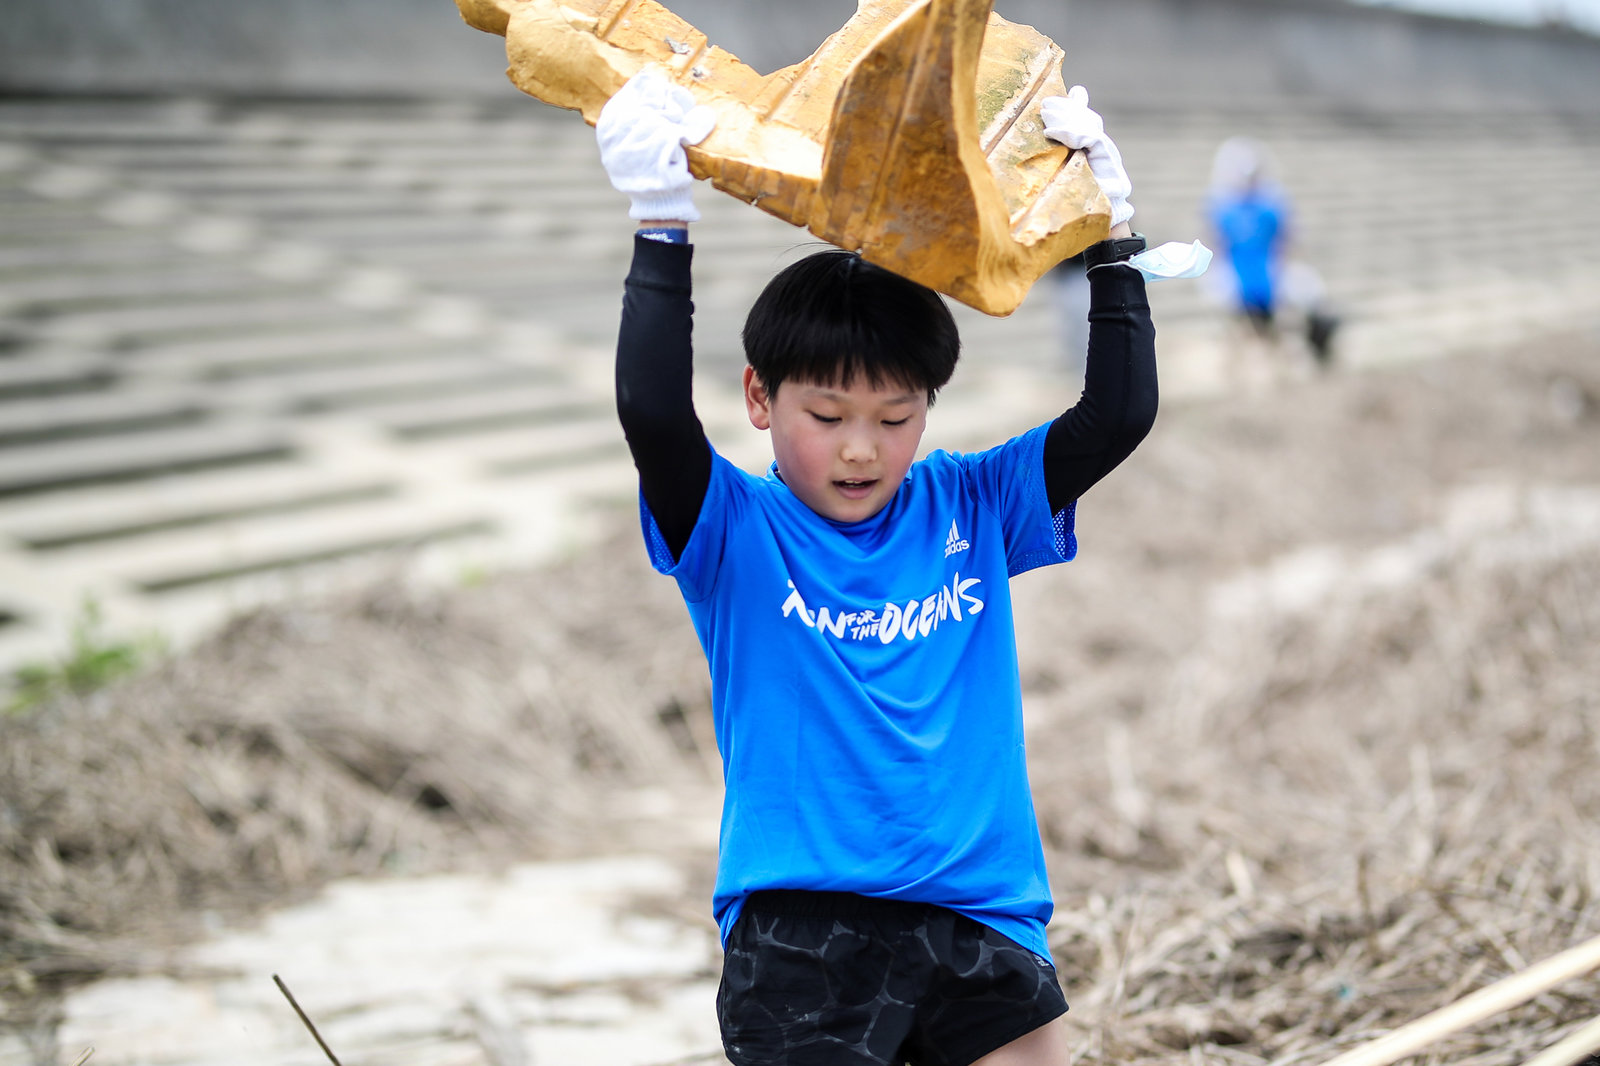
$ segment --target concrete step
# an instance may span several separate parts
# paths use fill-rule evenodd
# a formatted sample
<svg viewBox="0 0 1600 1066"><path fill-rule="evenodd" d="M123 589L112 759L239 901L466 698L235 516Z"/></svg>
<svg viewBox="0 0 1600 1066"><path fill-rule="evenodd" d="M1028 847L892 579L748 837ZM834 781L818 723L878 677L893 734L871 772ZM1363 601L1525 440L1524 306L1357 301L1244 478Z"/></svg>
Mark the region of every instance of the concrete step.
<svg viewBox="0 0 1600 1066"><path fill-rule="evenodd" d="M622 434L613 414L609 418L597 416L565 423L501 428L452 441L424 440L407 448L415 454L435 456L435 462L444 457L481 476L502 477L541 474L594 463L619 464L631 471L631 463Z"/></svg>
<svg viewBox="0 0 1600 1066"><path fill-rule="evenodd" d="M218 387L218 394L229 406L263 410L277 410L292 414L360 410L402 400L426 400L465 392L495 390L552 382L549 370L513 364L480 356L450 353L431 359L406 362L386 362L365 366L312 369L293 374L237 381Z"/></svg>
<svg viewBox="0 0 1600 1066"><path fill-rule="evenodd" d="M94 391L110 388L116 381L118 374L115 361L106 356L62 353L49 356L29 356L0 359L0 401L6 402L43 396Z"/></svg>
<svg viewBox="0 0 1600 1066"><path fill-rule="evenodd" d="M110 228L104 220L83 214L81 207L57 205L55 210L45 207L35 210L6 212L4 226L0 231L0 250L63 242L84 243L92 242L97 235L109 232ZM113 233L108 239L116 243L120 235Z"/></svg>
<svg viewBox="0 0 1600 1066"><path fill-rule="evenodd" d="M619 288L631 255L631 232L627 225L611 227L612 233L596 227L589 239L576 248L572 240L552 241L549 236L558 227L541 219L535 233L515 232L504 222L474 237L394 245L384 249L383 260L394 268L442 282L452 277L461 279L456 287L467 288L482 281L509 276L553 282L597 274L610 277ZM538 299L541 293L530 289L526 298ZM723 273L720 262L716 271Z"/></svg>
<svg viewBox="0 0 1600 1066"><path fill-rule="evenodd" d="M165 390L155 391L103 391L87 394L28 398L0 403L0 449L10 449L52 441L114 435L133 430L191 425L206 418L211 407L198 392Z"/></svg>
<svg viewBox="0 0 1600 1066"><path fill-rule="evenodd" d="M146 166L130 172L143 186L156 186L213 208L232 207L259 212L264 205L279 214L292 210L311 216L343 212L367 213L390 206L420 203L436 207L468 209L496 203L558 210L615 195L596 162L585 168L568 167L565 172L551 172L542 160L533 159L524 164L494 166L484 174L466 166L442 172L373 162L363 166L295 175L292 180L252 169L164 170ZM572 179L600 177L600 189ZM250 202L269 197L267 205Z"/></svg>
<svg viewBox="0 0 1600 1066"><path fill-rule="evenodd" d="M298 323L271 331L188 339L156 339L127 354L127 364L146 372L221 382L327 370L331 368L413 363L423 360L447 359L462 353L461 344L444 341L412 327L363 317L354 321Z"/></svg>
<svg viewBox="0 0 1600 1066"><path fill-rule="evenodd" d="M141 263L139 271L108 271L89 274L72 267L30 271L26 278L0 278L0 309L31 315L58 314L69 308L138 304L153 300L234 297L244 294L258 294L272 286L257 274L226 264L197 264L192 257L164 269L159 264Z"/></svg>
<svg viewBox="0 0 1600 1066"><path fill-rule="evenodd" d="M179 167L159 168L152 163L138 169L137 175L147 184L156 184L175 193L200 196L211 195L239 197L334 194L353 185L351 174L326 168L300 166L280 155L267 162L198 169ZM74 157L99 162L103 157L99 152L76 153ZM368 190L376 194L382 190Z"/></svg>
<svg viewBox="0 0 1600 1066"><path fill-rule="evenodd" d="M469 180L508 181L519 168L528 180L542 182L546 171L578 165L594 156L593 136L582 142L563 143L564 151L552 151L549 127L530 127L509 137L502 131L467 132L470 140L437 138L393 144L343 140L313 128L308 136L291 142L267 142L232 139L222 130L215 139L178 146L164 143L157 151L145 143L81 144L72 149L75 158L139 175L163 173L192 174L236 168L295 166L361 177L396 175L400 186L416 173L452 173Z"/></svg>
<svg viewBox="0 0 1600 1066"><path fill-rule="evenodd" d="M91 277L98 273L123 271L131 265L168 262L187 262L192 256L178 252L167 238L113 229L94 232L93 239L70 243L58 240L43 241L36 243L17 243L0 230L0 276L9 277L20 276L25 280L45 271L71 271L74 275Z"/></svg>
<svg viewBox="0 0 1600 1066"><path fill-rule="evenodd" d="M362 412L385 430L404 440L467 435L499 429L506 426L560 424L609 416L613 406L603 399L546 384L532 387L520 386L494 390L369 405Z"/></svg>
<svg viewBox="0 0 1600 1066"><path fill-rule="evenodd" d="M126 583L143 592L157 594L250 574L291 569L298 565L354 556L406 552L436 540L490 535L495 529L491 515L480 510L381 498L332 503L311 510L253 515L248 520L201 527L168 529L121 537L114 543L80 544L50 552L47 566Z"/></svg>
<svg viewBox="0 0 1600 1066"><path fill-rule="evenodd" d="M276 459L293 454L293 439L279 426L225 423L58 443L46 443L20 451L0 452L0 497L59 490L146 477L172 472Z"/></svg>
<svg viewBox="0 0 1600 1066"><path fill-rule="evenodd" d="M417 245L462 245L494 239L494 225L490 220L460 216L419 213L415 214L387 214L368 217L341 216L318 219L278 220L278 229L283 233L312 232L320 243L335 245L356 256L400 246Z"/></svg>
<svg viewBox="0 0 1600 1066"><path fill-rule="evenodd" d="M143 347L163 338L199 333L232 333L244 329L274 330L302 328L308 323L352 323L367 318L365 312L327 300L325 293L310 289L294 291L273 285L278 291L255 292L246 297L188 302L168 301L153 305L76 310L70 315L41 322L38 333L44 338L63 341L100 342L123 348Z"/></svg>
<svg viewBox="0 0 1600 1066"><path fill-rule="evenodd" d="M377 472L343 471L305 464L280 463L152 478L135 485L99 485L93 493L0 499L0 534L39 552L171 531L250 519L263 515L308 510L334 504L388 497L397 494L398 485Z"/></svg>

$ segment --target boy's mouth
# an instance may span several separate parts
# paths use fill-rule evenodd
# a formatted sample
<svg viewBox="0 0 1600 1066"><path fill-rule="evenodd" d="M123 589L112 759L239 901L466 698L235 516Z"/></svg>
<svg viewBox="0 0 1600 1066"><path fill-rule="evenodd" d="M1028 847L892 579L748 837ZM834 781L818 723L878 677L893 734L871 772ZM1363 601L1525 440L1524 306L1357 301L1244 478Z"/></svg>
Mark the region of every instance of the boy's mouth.
<svg viewBox="0 0 1600 1066"><path fill-rule="evenodd" d="M845 479L835 481L834 485L839 492L848 498L856 499L865 497L870 494L877 481L876 479Z"/></svg>

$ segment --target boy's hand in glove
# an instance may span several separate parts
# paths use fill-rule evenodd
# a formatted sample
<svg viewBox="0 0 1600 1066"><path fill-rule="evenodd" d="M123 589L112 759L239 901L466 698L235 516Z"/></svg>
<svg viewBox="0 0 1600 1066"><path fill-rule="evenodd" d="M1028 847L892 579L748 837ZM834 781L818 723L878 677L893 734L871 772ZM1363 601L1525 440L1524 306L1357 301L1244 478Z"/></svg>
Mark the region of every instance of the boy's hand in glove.
<svg viewBox="0 0 1600 1066"><path fill-rule="evenodd" d="M1132 187L1118 148L1106 134L1101 116L1088 107L1088 91L1082 86L1073 86L1065 96L1046 97L1041 104L1045 135L1072 148L1086 151L1090 170L1110 203L1112 227L1127 222L1135 211L1128 202Z"/></svg>
<svg viewBox="0 0 1600 1066"><path fill-rule="evenodd" d="M700 143L711 131L717 121L713 109L696 103L690 91L671 82L659 69L647 68L634 75L603 107L595 127L603 165L613 186L631 198L631 219L693 222L701 218L692 201L692 180L683 146Z"/></svg>

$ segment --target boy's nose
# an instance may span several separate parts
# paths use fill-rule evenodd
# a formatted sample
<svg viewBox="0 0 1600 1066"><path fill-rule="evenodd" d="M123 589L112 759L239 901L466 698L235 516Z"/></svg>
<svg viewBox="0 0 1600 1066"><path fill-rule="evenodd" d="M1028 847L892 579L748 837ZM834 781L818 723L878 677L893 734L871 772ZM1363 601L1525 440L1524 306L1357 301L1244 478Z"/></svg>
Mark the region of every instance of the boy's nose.
<svg viewBox="0 0 1600 1066"><path fill-rule="evenodd" d="M870 434L856 433L847 436L843 445L841 455L847 462L868 462L874 458L876 450L875 443Z"/></svg>

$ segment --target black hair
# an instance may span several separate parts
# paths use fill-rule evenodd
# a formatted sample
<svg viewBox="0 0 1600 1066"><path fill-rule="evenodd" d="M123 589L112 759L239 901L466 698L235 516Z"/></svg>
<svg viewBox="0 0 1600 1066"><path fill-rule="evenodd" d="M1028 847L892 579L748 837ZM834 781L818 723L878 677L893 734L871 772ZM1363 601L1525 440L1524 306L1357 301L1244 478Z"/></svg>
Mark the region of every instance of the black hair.
<svg viewBox="0 0 1600 1066"><path fill-rule="evenodd" d="M783 269L767 284L748 314L741 336L747 360L771 395L788 379L822 385L849 385L862 376L874 388L893 383L926 391L931 405L936 393L952 377L961 346L955 320L942 298L929 288L865 261L858 254L831 248L808 256Z"/></svg>

